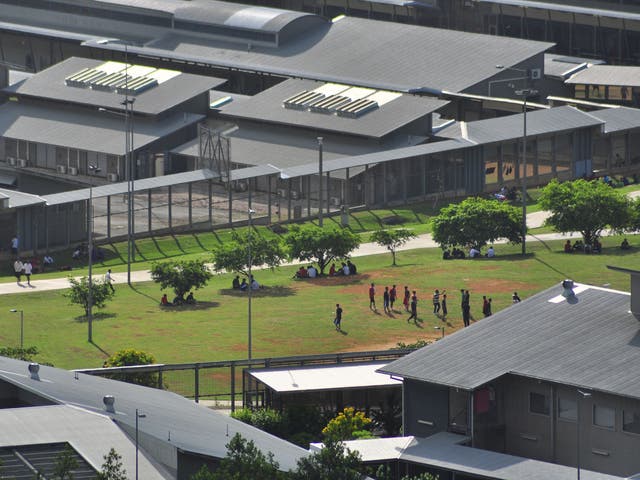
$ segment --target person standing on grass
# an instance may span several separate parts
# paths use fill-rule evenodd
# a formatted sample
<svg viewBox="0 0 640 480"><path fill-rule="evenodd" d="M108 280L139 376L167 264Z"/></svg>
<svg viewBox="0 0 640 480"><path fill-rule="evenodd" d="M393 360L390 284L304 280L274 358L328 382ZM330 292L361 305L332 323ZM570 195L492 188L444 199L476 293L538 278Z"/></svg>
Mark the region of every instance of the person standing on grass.
<svg viewBox="0 0 640 480"><path fill-rule="evenodd" d="M385 285L385 289L383 295L383 308L385 313L391 313L390 308L390 296L389 287Z"/></svg>
<svg viewBox="0 0 640 480"><path fill-rule="evenodd" d="M390 309L392 311L393 311L395 300L396 302L397 296L397 292L396 285L394 284L391 289L389 293Z"/></svg>
<svg viewBox="0 0 640 480"><path fill-rule="evenodd" d="M408 288L408 286L404 286L404 291L403 304L405 308L405 311L409 312L409 306L411 294Z"/></svg>
<svg viewBox="0 0 640 480"><path fill-rule="evenodd" d="M468 290L461 289L461 306L463 317L463 322L465 327L468 327L470 324L470 295Z"/></svg>
<svg viewBox="0 0 640 480"><path fill-rule="evenodd" d="M13 265L15 275L17 280L17 284L20 284L21 278L23 271L23 263L18 259L20 258L16 259Z"/></svg>
<svg viewBox="0 0 640 480"><path fill-rule="evenodd" d="M340 305L341 304L336 304L335 316L333 322L337 331L341 331L341 322L343 310Z"/></svg>
<svg viewBox="0 0 640 480"><path fill-rule="evenodd" d="M411 310L411 314L407 321L408 322L413 319L415 323L416 322L418 321L417 310L417 304L418 300L417 298L416 291L413 291L411 297L410 304Z"/></svg>
<svg viewBox="0 0 640 480"><path fill-rule="evenodd" d="M374 311L378 311L377 310L375 302L375 287L374 283L371 283L370 286L368 293L369 293L369 308Z"/></svg>
<svg viewBox="0 0 640 480"><path fill-rule="evenodd" d="M105 274L104 280L105 278L105 283L107 283L113 293L115 292L115 290L112 283L113 283L114 280L112 275L111 268L110 270L109 268Z"/></svg>
<svg viewBox="0 0 640 480"><path fill-rule="evenodd" d="M23 270L26 277L28 286L31 286L30 282L30 278L33 270L33 266L29 260L27 260L23 265Z"/></svg>
<svg viewBox="0 0 640 480"><path fill-rule="evenodd" d="M491 298L487 298L486 296L483 296L483 304L482 311L485 317L491 316L492 315L491 306Z"/></svg>
<svg viewBox="0 0 640 480"><path fill-rule="evenodd" d="M441 296L442 298L441 303L442 319L444 322L448 313L447 304L447 299L446 290L443 290Z"/></svg>
<svg viewBox="0 0 640 480"><path fill-rule="evenodd" d="M437 315L440 311L441 307L440 300L440 294L438 289L437 288L434 292L433 297L433 313Z"/></svg>

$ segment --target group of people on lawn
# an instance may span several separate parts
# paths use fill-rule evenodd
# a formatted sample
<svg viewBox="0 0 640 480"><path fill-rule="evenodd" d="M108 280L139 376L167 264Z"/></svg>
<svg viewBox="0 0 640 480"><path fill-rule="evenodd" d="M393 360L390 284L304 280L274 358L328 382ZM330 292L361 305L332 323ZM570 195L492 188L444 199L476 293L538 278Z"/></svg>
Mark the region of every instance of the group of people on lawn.
<svg viewBox="0 0 640 480"><path fill-rule="evenodd" d="M241 281L240 278L237 274L232 281L232 289L237 290L245 291L249 289L254 290L258 290L260 287L260 285L253 275L250 276L250 281L248 282L244 277Z"/></svg>
<svg viewBox="0 0 640 480"><path fill-rule="evenodd" d="M350 259L346 263L344 261L340 267L336 267L335 262L331 264L328 274L330 276L345 276L357 274L357 267ZM319 276L319 271L314 265L310 265L306 268L303 264L296 272L293 278L315 278Z"/></svg>
<svg viewBox="0 0 640 480"><path fill-rule="evenodd" d="M455 247L451 250L444 250L443 255L443 259L447 260L450 259L465 259L465 253L460 249ZM469 258L480 258L483 256L479 248L473 245L470 249L468 254ZM490 246L486 253L483 257L490 258L494 258L496 254L493 246Z"/></svg>
<svg viewBox="0 0 640 480"><path fill-rule="evenodd" d="M169 302L166 292L163 295L159 304L164 307L177 306L185 304L195 305L196 301L193 292L189 292L189 293L185 299L183 296L176 296L172 302Z"/></svg>

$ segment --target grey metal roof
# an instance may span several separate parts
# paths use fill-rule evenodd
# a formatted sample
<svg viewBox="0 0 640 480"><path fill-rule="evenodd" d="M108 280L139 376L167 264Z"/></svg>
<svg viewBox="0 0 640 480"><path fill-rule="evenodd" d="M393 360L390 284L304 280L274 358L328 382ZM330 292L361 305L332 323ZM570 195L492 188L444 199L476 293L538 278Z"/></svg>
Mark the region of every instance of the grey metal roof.
<svg viewBox="0 0 640 480"><path fill-rule="evenodd" d="M97 414L77 407L62 405L50 405L24 408L0 409L0 447L13 447L21 445L49 444L68 442L96 471L100 471L106 455L110 448L114 448L122 458L122 465L127 472L135 472L135 443L106 415ZM153 480L172 479L172 475L156 462L149 459L143 450L138 459L138 470L141 478Z"/></svg>
<svg viewBox="0 0 640 480"><path fill-rule="evenodd" d="M61 30L54 28L47 28L21 23L5 22L0 22L0 30L14 31L48 37L61 38L76 41L88 41L95 39L95 35L81 32L77 32L66 30Z"/></svg>
<svg viewBox="0 0 640 480"><path fill-rule="evenodd" d="M640 67L630 66L598 65L594 65L586 69L579 71L564 82L570 84L605 85L638 87L640 84Z"/></svg>
<svg viewBox="0 0 640 480"><path fill-rule="evenodd" d="M141 192L149 189L165 187L199 181L219 178L218 173L205 169L140 179L133 182L133 192ZM88 200L90 195L90 188L84 188L82 189L74 190L42 196L41 198L46 202L47 206L51 206L79 201ZM93 198L105 197L111 195L120 195L128 192L128 181L115 183L93 187Z"/></svg>
<svg viewBox="0 0 640 480"><path fill-rule="evenodd" d="M632 20L640 20L640 14L623 10L612 10L597 8L581 7L558 2L549 2L522 0L474 0L480 3L486 3L508 5L526 8L533 8L545 10L550 10L571 13L575 13L599 17L607 17Z"/></svg>
<svg viewBox="0 0 640 480"><path fill-rule="evenodd" d="M31 206L45 203L44 198L39 196L22 192L15 190L0 188L0 195L9 198L9 208L17 208Z"/></svg>
<svg viewBox="0 0 640 480"><path fill-rule="evenodd" d="M346 17L334 23L312 31L277 49L257 46L250 48L217 40L178 34L171 32L156 41L147 43L144 47L131 47L130 50L147 55L193 61L230 68L238 68L311 79L400 91L410 91L420 89L462 91L500 73L493 67L497 64L513 66L546 50L553 44L486 35L355 18ZM102 45L91 43L97 48L123 50L122 45Z"/></svg>
<svg viewBox="0 0 640 480"><path fill-rule="evenodd" d="M120 111L124 110L122 104L125 96L113 92L74 87L65 85L65 78L86 68L95 68L105 62L100 60L72 57L34 75L23 83L6 88L6 92L49 100L87 105L96 110L101 107ZM134 113L152 115L157 115L214 88L226 83L225 79L182 73L162 83L131 98L135 98L133 105Z"/></svg>
<svg viewBox="0 0 640 480"><path fill-rule="evenodd" d="M8 102L0 107L0 136L40 143L117 155L125 155L124 119L118 115L54 106L49 107L13 102ZM140 120L135 122L134 148L139 149L161 138L186 126L202 120L205 116L188 113L182 114L178 113L154 122Z"/></svg>
<svg viewBox="0 0 640 480"><path fill-rule="evenodd" d="M521 138L523 134L523 113L513 115L465 123L455 124L438 132L438 136L449 138L463 138L476 144L486 144L517 139ZM553 108L527 112L527 136L533 136L542 135L602 125L605 123L571 106L562 106Z"/></svg>
<svg viewBox="0 0 640 480"><path fill-rule="evenodd" d="M384 368L384 372L403 377L468 390L472 390L503 375L511 373L528 377L640 399L640 370L628 366L640 364L640 323L630 312L630 294L592 286L576 285L576 301L568 301L561 295L562 289L559 284L478 322L439 341L391 363ZM477 296L472 292L472 302L479 301Z"/></svg>
<svg viewBox="0 0 640 480"><path fill-rule="evenodd" d="M627 107L615 107L617 108L612 108L590 111L589 114L605 123L604 128L604 133L610 133L635 129L640 128L640 109L636 109Z"/></svg>
<svg viewBox="0 0 640 480"><path fill-rule="evenodd" d="M463 149L476 146L474 144L461 139L452 139L443 141L389 150L356 156L340 158L323 162L323 171L328 172L342 170L348 168L362 167L368 165L431 154L447 151ZM318 170L317 162L284 169L281 174L281 178L295 178L300 176L316 174Z"/></svg>
<svg viewBox="0 0 640 480"><path fill-rule="evenodd" d="M151 437L159 447L167 449L177 448L189 452L220 458L226 457L226 444L235 433L240 433L245 439L254 441L257 448L264 452L272 452L283 469L295 468L298 459L308 455L308 451L234 419L225 414L203 407L190 400L168 391L150 388L41 365L39 373L40 380L33 380L28 374L28 363L0 356L0 378L20 388L51 399L62 404L81 406L86 410L107 415L130 432L135 428L136 408L147 416L138 423L142 437ZM113 395L115 413L106 413L102 400L105 395Z"/></svg>
<svg viewBox="0 0 640 480"><path fill-rule="evenodd" d="M353 118L284 108L283 104L286 99L305 90L315 90L324 83L309 80L289 79L252 97L251 101L233 102L221 107L220 116L228 118L238 118L308 128L325 131L379 138L391 133L411 122L415 121L448 104L448 102L432 98L403 95L358 118Z"/></svg>

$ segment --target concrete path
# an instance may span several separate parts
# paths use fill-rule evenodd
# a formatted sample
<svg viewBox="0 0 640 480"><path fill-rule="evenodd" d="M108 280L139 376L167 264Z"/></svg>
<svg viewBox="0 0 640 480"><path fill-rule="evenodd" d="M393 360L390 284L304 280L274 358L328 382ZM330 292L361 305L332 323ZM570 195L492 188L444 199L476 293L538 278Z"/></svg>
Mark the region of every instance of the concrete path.
<svg viewBox="0 0 640 480"><path fill-rule="evenodd" d="M0 283L0 294L25 293L39 291L59 290L69 288L69 282L67 276L40 280L34 275L35 279L31 283L31 288L24 282L18 285L14 282ZM422 234L406 243L397 250L402 251L416 249L438 247L430 234ZM374 243L364 243L351 255L355 257L387 253L387 249ZM541 226L547 216L547 212L535 212L527 215L527 223L529 228L535 228ZM528 235L527 242L553 240L568 238L575 234L564 235L556 233L549 233L536 236ZM133 283L151 281L150 271L131 271L131 278ZM112 273L115 289L120 285L127 285L127 272ZM282 265L287 266L299 264L299 262L293 262ZM503 244L507 241L500 241L495 244ZM94 276L101 279L102 274Z"/></svg>

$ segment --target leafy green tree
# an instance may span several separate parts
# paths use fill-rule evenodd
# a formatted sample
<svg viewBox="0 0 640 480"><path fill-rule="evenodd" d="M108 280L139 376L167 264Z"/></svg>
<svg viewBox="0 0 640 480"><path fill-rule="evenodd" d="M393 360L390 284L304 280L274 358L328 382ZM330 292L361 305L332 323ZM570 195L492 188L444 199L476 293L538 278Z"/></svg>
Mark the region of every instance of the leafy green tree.
<svg viewBox="0 0 640 480"><path fill-rule="evenodd" d="M443 249L458 246L464 247L473 246L480 248L499 239L505 238L513 244L521 243L522 237L521 213L519 209L504 202L476 197L464 199L460 204L452 204L442 208L439 214L432 219L433 238Z"/></svg>
<svg viewBox="0 0 640 480"><path fill-rule="evenodd" d="M36 346L20 348L22 347L0 347L0 356L12 358L25 361L33 361L35 357L39 352Z"/></svg>
<svg viewBox="0 0 640 480"><path fill-rule="evenodd" d="M73 470L78 469L78 463L76 459L74 450L67 444L63 452L56 458L56 462L54 466L53 475L56 480L73 480Z"/></svg>
<svg viewBox="0 0 640 480"><path fill-rule="evenodd" d="M311 261L317 263L320 270L320 274L323 274L327 265L337 258L347 258L361 243L360 237L348 229L336 228L323 228L312 225L308 225L304 226L294 225L285 237L285 241L289 250L289 257L292 259L298 259L302 261Z"/></svg>
<svg viewBox="0 0 640 480"><path fill-rule="evenodd" d="M190 477L190 480L215 480L214 475L208 468L206 465L202 465L202 466L198 472Z"/></svg>
<svg viewBox="0 0 640 480"><path fill-rule="evenodd" d="M122 456L118 454L114 448L111 448L107 454L103 456L104 462L100 471L97 476L97 480L128 480L128 478L122 462Z"/></svg>
<svg viewBox="0 0 640 480"><path fill-rule="evenodd" d="M84 310L87 317L89 313L89 283L87 277L83 277L78 280L72 277L68 277L71 287L68 293L62 294L68 298L71 304L75 304L81 306ZM113 298L114 294L107 281L92 279L92 308L104 308L107 301Z"/></svg>
<svg viewBox="0 0 640 480"><path fill-rule="evenodd" d="M608 227L620 232L631 227L632 217L631 203L625 195L613 189L602 181L589 181L581 179L573 181L560 183L555 179L542 189L539 201L541 207L552 212L545 222L559 232L566 232L579 231L585 244L590 245L600 237L602 230Z"/></svg>
<svg viewBox="0 0 640 480"><path fill-rule="evenodd" d="M279 471L279 464L275 461L272 453L264 454L256 447L253 441L248 441L237 433L227 445L227 456L221 460L220 465L212 475L210 480L245 480L249 479L256 480L283 480L287 478L285 473ZM206 476L200 480L209 480Z"/></svg>
<svg viewBox="0 0 640 480"><path fill-rule="evenodd" d="M285 428L283 416L279 411L268 408L251 409L247 408L244 408L233 411L230 415L234 418L256 427L262 430L282 438L285 436Z"/></svg>
<svg viewBox="0 0 640 480"><path fill-rule="evenodd" d="M116 352L104 362L103 367L118 367L144 365L154 364L156 360L154 356L143 351L132 349L124 349ZM107 377L131 383L158 388L160 389L158 373L141 372L139 373L131 373L110 375Z"/></svg>
<svg viewBox="0 0 640 480"><path fill-rule="evenodd" d="M381 465L377 470L375 476L376 480L392 480L397 477L395 477L391 468L387 465ZM439 480L439 475L428 473L423 473L416 476L404 476L399 480Z"/></svg>
<svg viewBox="0 0 640 480"><path fill-rule="evenodd" d="M391 230L381 229L374 232L371 236L371 241L376 243L381 246L386 247L391 252L393 261L391 265L396 266L396 253L397 249L407 243L411 239L416 238L416 234L407 229L395 229Z"/></svg>
<svg viewBox="0 0 640 480"><path fill-rule="evenodd" d="M185 294L193 289L199 289L205 286L212 276L212 273L202 260L191 260L187 261L175 261L152 264L151 271L151 276L154 282L159 283L161 289L171 288L179 299L183 299Z"/></svg>
<svg viewBox="0 0 640 480"><path fill-rule="evenodd" d="M371 438L373 437L369 430L373 421L362 412L357 411L352 407L347 407L329 422L322 432L325 438L334 441L341 441L362 438Z"/></svg>
<svg viewBox="0 0 640 480"><path fill-rule="evenodd" d="M365 476L358 471L362 468L360 454L349 450L342 442L329 439L325 443L322 449L307 457L299 459L297 463L297 469L291 473L291 480L362 480Z"/></svg>
<svg viewBox="0 0 640 480"><path fill-rule="evenodd" d="M251 257L251 266L265 265L273 270L287 257L282 244L279 238L266 238L253 231L249 231L244 233L232 232L232 241L226 242L213 250L213 258L214 270L219 271L224 270L237 273L248 277L249 263Z"/></svg>

